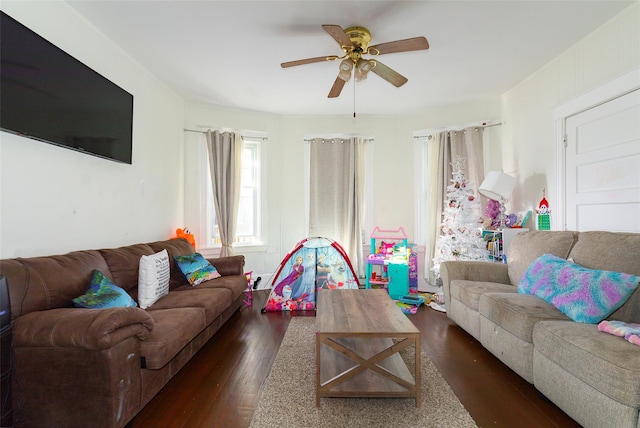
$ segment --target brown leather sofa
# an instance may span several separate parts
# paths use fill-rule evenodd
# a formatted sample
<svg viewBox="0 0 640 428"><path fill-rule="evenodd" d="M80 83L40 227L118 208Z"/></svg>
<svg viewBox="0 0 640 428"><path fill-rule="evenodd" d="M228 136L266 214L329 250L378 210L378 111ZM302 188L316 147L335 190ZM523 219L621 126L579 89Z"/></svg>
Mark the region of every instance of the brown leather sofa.
<svg viewBox="0 0 640 428"><path fill-rule="evenodd" d="M194 249L186 240L176 239L109 249L79 251L56 256L0 260L0 274L7 277L10 293L14 359L13 382L13 411L16 427L124 427L220 328L242 304L247 282L243 272L245 256L234 256L209 260L222 276L195 286L190 286L173 260L174 255L194 254ZM142 256L154 254L167 249L171 265L169 293L144 310L137 307L123 307L103 309L80 309L73 306L72 300L85 292L94 269L99 270L137 301L138 265Z"/></svg>

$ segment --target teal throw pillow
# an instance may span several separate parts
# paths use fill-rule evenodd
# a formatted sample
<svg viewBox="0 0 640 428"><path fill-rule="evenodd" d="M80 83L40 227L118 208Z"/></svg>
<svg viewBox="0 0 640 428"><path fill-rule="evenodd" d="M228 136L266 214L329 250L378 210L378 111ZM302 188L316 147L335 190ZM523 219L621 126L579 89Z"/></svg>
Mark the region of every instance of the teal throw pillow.
<svg viewBox="0 0 640 428"><path fill-rule="evenodd" d="M179 268L189 283L193 286L195 286L205 281L217 278L221 276L214 266L213 266L199 253L194 253L194 254L183 256L173 256Z"/></svg>
<svg viewBox="0 0 640 428"><path fill-rule="evenodd" d="M527 269L518 286L518 293L530 294L534 295L553 305L576 322L597 324L622 306L638 286L640 277L624 273L610 271L590 269L575 263L550 254L545 254L534 261Z"/></svg>
<svg viewBox="0 0 640 428"><path fill-rule="evenodd" d="M115 284L106 276L98 270L93 270L89 286L85 294L73 299L74 306L80 308L86 308L99 309L117 307L135 307L136 303L128 294L125 290L119 287Z"/></svg>

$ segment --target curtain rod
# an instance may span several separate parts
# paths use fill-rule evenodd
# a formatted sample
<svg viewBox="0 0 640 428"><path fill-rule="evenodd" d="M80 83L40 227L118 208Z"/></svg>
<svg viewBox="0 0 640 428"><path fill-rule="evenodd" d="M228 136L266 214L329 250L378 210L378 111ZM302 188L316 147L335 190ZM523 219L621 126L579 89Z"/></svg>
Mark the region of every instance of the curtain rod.
<svg viewBox="0 0 640 428"><path fill-rule="evenodd" d="M324 142L330 142L330 141L338 139L339 140L349 140L349 138L345 138L338 137L334 138L319 138L305 139L302 141L307 142L311 142L314 140L321 140ZM365 138L366 143L367 142L371 142L375 140L372 138Z"/></svg>
<svg viewBox="0 0 640 428"><path fill-rule="evenodd" d="M241 137L243 138L262 139L263 141L268 140L268 137L262 137L252 136L240 134ZM183 131L186 132L191 132L195 133L206 134L206 131L196 130L195 130L184 128Z"/></svg>
<svg viewBox="0 0 640 428"><path fill-rule="evenodd" d="M501 122L497 122L499 123L491 124L484 124L477 126L470 126L468 127L481 128L487 128L496 126L500 126L504 123ZM416 139L425 138L429 139L429 140L433 138L433 135L419 135L412 138ZM452 130L447 130L447 132L448 132Z"/></svg>

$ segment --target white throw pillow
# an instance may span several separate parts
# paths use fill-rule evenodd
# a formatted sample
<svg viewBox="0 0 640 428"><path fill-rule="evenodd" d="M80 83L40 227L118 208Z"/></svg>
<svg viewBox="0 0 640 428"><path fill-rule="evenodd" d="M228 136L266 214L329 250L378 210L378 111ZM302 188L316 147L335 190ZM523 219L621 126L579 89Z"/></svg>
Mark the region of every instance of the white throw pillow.
<svg viewBox="0 0 640 428"><path fill-rule="evenodd" d="M170 270L169 260L167 251L166 249L156 254L141 257L139 268L138 295L138 301L140 308L145 309L153 304L162 297L168 294L169 290Z"/></svg>

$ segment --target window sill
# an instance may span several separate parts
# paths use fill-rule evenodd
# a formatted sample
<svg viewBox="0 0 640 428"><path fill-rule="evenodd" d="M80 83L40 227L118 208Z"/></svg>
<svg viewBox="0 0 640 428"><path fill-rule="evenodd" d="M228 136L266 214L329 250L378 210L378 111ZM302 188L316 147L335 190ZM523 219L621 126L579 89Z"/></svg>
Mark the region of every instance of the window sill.
<svg viewBox="0 0 640 428"><path fill-rule="evenodd" d="M234 253L238 254L257 253L265 252L268 248L267 244L261 243L257 244L251 244L237 245L237 244L233 246ZM221 246L216 246L214 247L206 247L198 248L198 252L202 254L206 258L219 257L221 249Z"/></svg>

